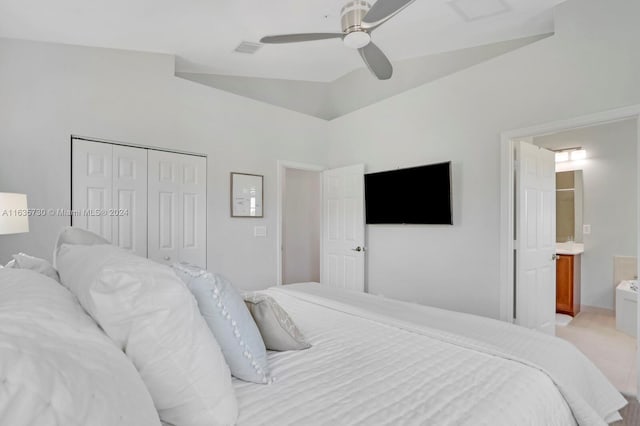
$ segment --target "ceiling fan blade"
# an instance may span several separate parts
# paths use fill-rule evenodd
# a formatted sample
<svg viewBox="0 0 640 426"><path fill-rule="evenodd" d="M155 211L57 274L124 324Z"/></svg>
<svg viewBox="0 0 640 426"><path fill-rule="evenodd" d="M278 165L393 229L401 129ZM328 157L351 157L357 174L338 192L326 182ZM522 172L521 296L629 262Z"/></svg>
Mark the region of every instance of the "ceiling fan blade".
<svg viewBox="0 0 640 426"><path fill-rule="evenodd" d="M389 60L385 55L374 43L371 42L364 47L359 49L358 50L361 56L370 71L380 80L386 80L392 77L393 72L393 68Z"/></svg>
<svg viewBox="0 0 640 426"><path fill-rule="evenodd" d="M341 38L345 35L341 33L307 33L305 34L293 34L281 35L269 36L263 37L260 41L261 43L270 44L279 44L312 41L329 39L336 38Z"/></svg>
<svg viewBox="0 0 640 426"><path fill-rule="evenodd" d="M377 0L362 20L362 26L364 29L371 30L377 27L391 18L415 1L416 0Z"/></svg>

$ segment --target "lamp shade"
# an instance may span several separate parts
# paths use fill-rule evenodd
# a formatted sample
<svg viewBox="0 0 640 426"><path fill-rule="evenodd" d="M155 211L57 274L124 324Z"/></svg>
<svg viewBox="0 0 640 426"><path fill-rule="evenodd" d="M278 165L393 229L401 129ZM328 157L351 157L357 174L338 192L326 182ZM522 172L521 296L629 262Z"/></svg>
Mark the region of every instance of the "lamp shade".
<svg viewBox="0 0 640 426"><path fill-rule="evenodd" d="M27 197L25 194L6 193L0 193L0 235L22 233L29 232Z"/></svg>

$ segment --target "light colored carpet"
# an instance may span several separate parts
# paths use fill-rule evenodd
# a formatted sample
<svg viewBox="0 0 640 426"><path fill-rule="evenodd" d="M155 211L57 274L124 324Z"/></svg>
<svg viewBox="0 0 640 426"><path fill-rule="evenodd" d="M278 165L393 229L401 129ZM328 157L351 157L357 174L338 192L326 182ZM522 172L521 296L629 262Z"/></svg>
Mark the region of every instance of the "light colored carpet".
<svg viewBox="0 0 640 426"><path fill-rule="evenodd" d="M587 356L605 375L618 390L629 397L637 395L637 384L636 339L615 329L615 317L614 312L602 309L589 308L582 311L566 326L556 326L556 336L571 342Z"/></svg>
<svg viewBox="0 0 640 426"><path fill-rule="evenodd" d="M629 402L629 404L622 409L620 413L624 420L613 423L612 426L636 426L640 425L640 404L636 398L626 397Z"/></svg>

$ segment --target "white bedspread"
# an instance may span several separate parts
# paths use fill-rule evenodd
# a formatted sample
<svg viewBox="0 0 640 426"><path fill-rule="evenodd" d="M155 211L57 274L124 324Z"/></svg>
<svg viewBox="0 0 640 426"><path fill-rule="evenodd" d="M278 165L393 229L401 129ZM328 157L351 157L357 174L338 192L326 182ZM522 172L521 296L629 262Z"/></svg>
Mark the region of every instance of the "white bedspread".
<svg viewBox="0 0 640 426"><path fill-rule="evenodd" d="M312 284L300 284L267 290L289 313L313 346L310 350L269 354L269 361L277 382L271 385L258 385L234 380L240 408L239 424L370 425L574 425L601 425L616 418L617 412L626 402L593 365L572 346L557 339L497 321L356 293L350 293Z"/></svg>

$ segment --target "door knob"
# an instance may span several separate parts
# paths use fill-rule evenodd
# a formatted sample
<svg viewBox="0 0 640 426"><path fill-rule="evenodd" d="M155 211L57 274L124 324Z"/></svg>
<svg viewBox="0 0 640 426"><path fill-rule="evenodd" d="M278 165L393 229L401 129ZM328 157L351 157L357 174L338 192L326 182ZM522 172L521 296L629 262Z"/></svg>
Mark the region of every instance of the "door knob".
<svg viewBox="0 0 640 426"><path fill-rule="evenodd" d="M364 248L359 246L358 246L355 248L351 250L358 252L364 251Z"/></svg>
<svg viewBox="0 0 640 426"><path fill-rule="evenodd" d="M553 254L551 258L552 262L553 261L557 260L557 254Z"/></svg>

